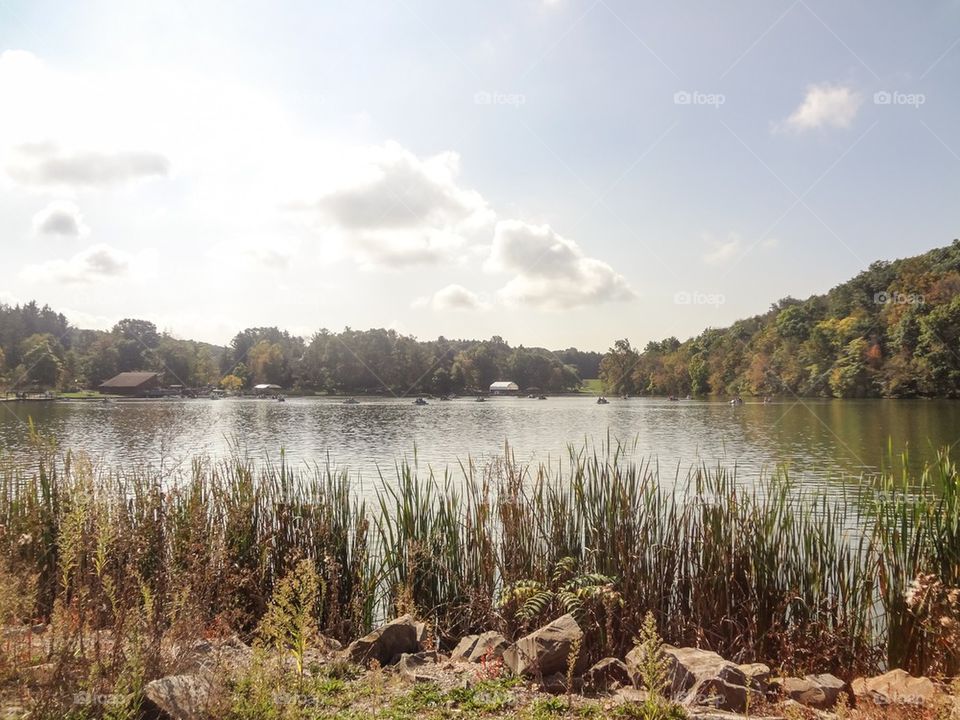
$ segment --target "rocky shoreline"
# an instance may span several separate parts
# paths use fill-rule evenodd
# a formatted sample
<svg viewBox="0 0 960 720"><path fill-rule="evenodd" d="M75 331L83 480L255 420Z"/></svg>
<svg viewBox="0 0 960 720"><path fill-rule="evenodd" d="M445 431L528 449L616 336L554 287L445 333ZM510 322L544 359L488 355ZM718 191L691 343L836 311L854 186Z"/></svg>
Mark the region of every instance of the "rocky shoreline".
<svg viewBox="0 0 960 720"><path fill-rule="evenodd" d="M204 720L250 716L237 713L237 699L255 676L272 688L265 704L283 708L282 718L514 717L571 716L670 718L833 718L860 717L960 718L960 705L948 686L897 669L875 677L856 678L849 683L828 673L784 678L764 663L736 664L709 650L662 645L658 651L664 669L663 714L639 714L635 708L650 708L650 691L643 686L643 648L639 645L623 658L608 657L587 666L578 653L585 634L573 615L565 615L512 642L496 631L463 637L448 653L437 650L429 626L406 614L345 646L322 636L306 651L295 683L275 680L298 674L287 652L250 647L235 636L175 644L164 649L169 674L144 684L139 716L151 720ZM43 665L22 669L22 681L35 689L54 682L55 670ZM92 711L76 717L95 717L116 698L80 695L73 702ZM410 698L432 698L424 709L406 714L395 712L396 704L410 706ZM8 703L1 717L33 717L25 707ZM309 679L325 679L325 685L310 684ZM328 690L336 686L342 697Z"/></svg>

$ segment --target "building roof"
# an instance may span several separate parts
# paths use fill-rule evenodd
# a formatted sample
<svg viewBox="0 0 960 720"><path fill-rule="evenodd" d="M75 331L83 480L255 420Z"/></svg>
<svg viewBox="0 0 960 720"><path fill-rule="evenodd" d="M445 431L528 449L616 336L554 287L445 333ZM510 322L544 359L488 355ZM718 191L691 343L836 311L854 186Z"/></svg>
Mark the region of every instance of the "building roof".
<svg viewBox="0 0 960 720"><path fill-rule="evenodd" d="M159 373L151 372L123 372L104 382L98 387L107 389L122 388L136 388L154 379L159 379Z"/></svg>
<svg viewBox="0 0 960 720"><path fill-rule="evenodd" d="M490 385L490 390L519 390L519 386L515 382L509 381L496 381Z"/></svg>

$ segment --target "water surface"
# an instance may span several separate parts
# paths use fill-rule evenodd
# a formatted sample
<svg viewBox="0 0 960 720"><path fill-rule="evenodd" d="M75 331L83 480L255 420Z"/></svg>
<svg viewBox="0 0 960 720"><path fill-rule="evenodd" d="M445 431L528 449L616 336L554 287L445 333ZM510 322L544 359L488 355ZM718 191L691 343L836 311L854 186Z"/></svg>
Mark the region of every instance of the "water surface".
<svg viewBox="0 0 960 720"><path fill-rule="evenodd" d="M364 399L356 406L325 398L290 398L285 402L251 399L0 403L0 448L7 459L27 456L30 417L42 433L55 437L63 449L82 450L97 458L128 466L146 463L174 467L200 454L216 458L238 451L259 459L279 459L281 448L290 463L330 462L372 478L379 468L389 475L398 459L412 459L415 447L420 468L458 470L458 461L471 456L480 463L502 456L507 442L518 462L566 462L568 446L606 443L608 437L634 459L650 458L659 463L662 477L671 477L698 462L737 466L740 477L756 477L780 464L807 483L833 486L877 470L888 453L888 440L898 452L908 447L914 465L933 458L935 447L954 445L960 437L960 403L948 401L864 400L787 400L732 407L721 401L671 401L656 398L612 399L609 405L597 405L591 397L554 397L544 401L521 398L495 398L479 404L469 397L417 407L408 399Z"/></svg>

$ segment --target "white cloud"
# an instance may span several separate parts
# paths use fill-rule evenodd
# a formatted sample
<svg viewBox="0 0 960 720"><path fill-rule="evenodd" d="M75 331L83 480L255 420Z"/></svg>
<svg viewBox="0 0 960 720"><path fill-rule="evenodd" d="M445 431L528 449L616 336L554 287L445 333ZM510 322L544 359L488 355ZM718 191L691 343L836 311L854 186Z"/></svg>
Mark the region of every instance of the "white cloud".
<svg viewBox="0 0 960 720"><path fill-rule="evenodd" d="M456 153L446 152L422 159L393 141L381 146L364 149L346 160L343 175L352 179L321 195L319 199L311 203L296 203L293 208L317 211L321 228L341 233L348 248L364 265L384 267L434 263L444 259L451 259L494 222L495 215L481 195L459 185L460 160Z"/></svg>
<svg viewBox="0 0 960 720"><path fill-rule="evenodd" d="M705 235L704 239L711 245L712 249L702 255L703 261L709 264L716 265L723 264L734 258L740 251L743 244L742 239L737 233L729 233L726 240L714 240L709 235Z"/></svg>
<svg viewBox="0 0 960 720"><path fill-rule="evenodd" d="M499 291L499 295L507 304L526 305L547 309L567 309L585 305L632 299L635 295L625 279L605 262L585 256L576 243L561 236L547 225L536 226L517 220L497 222L490 258L486 266L492 270L512 273L516 276Z"/></svg>
<svg viewBox="0 0 960 720"><path fill-rule="evenodd" d="M25 267L21 274L29 282L49 282L84 285L100 281L116 279L135 274L134 271L145 271L156 262L156 253L152 250L146 250L136 256L132 256L105 244L101 243L86 248L67 259L56 259Z"/></svg>
<svg viewBox="0 0 960 720"><path fill-rule="evenodd" d="M861 95L849 87L826 83L808 86L804 101L783 123L784 128L798 132L825 127L846 128L850 126L855 118L863 99Z"/></svg>
<svg viewBox="0 0 960 720"><path fill-rule="evenodd" d="M150 152L130 152L66 151L50 143L33 143L16 146L6 168L8 175L23 185L85 187L105 187L152 176L165 176L169 171L169 161L161 154Z"/></svg>
<svg viewBox="0 0 960 720"><path fill-rule="evenodd" d="M86 237L89 233L89 228L85 223L82 215L79 209L74 203L55 201L34 215L32 223L34 236L56 236L78 238Z"/></svg>
<svg viewBox="0 0 960 720"><path fill-rule="evenodd" d="M458 284L451 284L439 290L429 297L420 298L413 303L413 307L430 307L435 310L440 311L462 310L473 311L489 309L491 305L478 294Z"/></svg>

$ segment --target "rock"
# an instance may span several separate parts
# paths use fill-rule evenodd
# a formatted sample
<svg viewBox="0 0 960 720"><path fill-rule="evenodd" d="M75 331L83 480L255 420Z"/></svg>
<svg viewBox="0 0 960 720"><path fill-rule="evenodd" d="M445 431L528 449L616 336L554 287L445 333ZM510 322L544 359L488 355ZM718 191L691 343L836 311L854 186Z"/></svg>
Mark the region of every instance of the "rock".
<svg viewBox="0 0 960 720"><path fill-rule="evenodd" d="M472 653L479 639L480 635L469 635L462 638L451 653L451 660L455 662L469 662Z"/></svg>
<svg viewBox="0 0 960 720"><path fill-rule="evenodd" d="M516 675L521 675L546 677L558 673L567 674L569 656L574 644L582 640L583 632L571 614L567 614L522 638L504 652L503 659L506 666Z"/></svg>
<svg viewBox="0 0 960 720"><path fill-rule="evenodd" d="M700 705L738 712L742 712L747 707L748 683L747 675L736 665L724 659L716 653L695 648L679 648L664 644L663 651L668 662L667 674L671 696L686 705ZM626 662L634 679L641 659L638 647L627 655Z"/></svg>
<svg viewBox="0 0 960 720"><path fill-rule="evenodd" d="M584 674L584 680L587 686L595 690L610 690L633 685L628 666L617 658L608 657L597 662Z"/></svg>
<svg viewBox="0 0 960 720"><path fill-rule="evenodd" d="M401 677L408 682L429 682L437 680L437 675L429 672L431 668L435 670L439 657L435 651L414 653L406 653L401 656L397 665L397 669Z"/></svg>
<svg viewBox="0 0 960 720"><path fill-rule="evenodd" d="M830 674L820 674L818 675L808 675L803 678L780 678L773 682L774 687L778 688L785 697L802 705L821 710L828 710L835 705L841 692L845 692L846 684L842 680Z"/></svg>
<svg viewBox="0 0 960 720"><path fill-rule="evenodd" d="M419 622L415 622L416 634L416 639L420 651L426 650L425 644L426 644L429 638L429 628L426 623L417 621Z"/></svg>
<svg viewBox="0 0 960 720"><path fill-rule="evenodd" d="M929 704L937 694L937 689L933 682L927 677L915 677L901 669L896 669L882 675L871 678L857 678L852 683L852 691L857 701L869 700L879 705L899 704L920 706Z"/></svg>
<svg viewBox="0 0 960 720"><path fill-rule="evenodd" d="M207 717L211 691L210 681L201 675L178 675L165 677L148 683L144 689L143 715L161 720L201 720Z"/></svg>
<svg viewBox="0 0 960 720"><path fill-rule="evenodd" d="M463 637L451 653L451 661L463 663L478 663L488 659L497 659L502 658L506 650L510 648L510 643L498 632L491 631L478 635L471 635Z"/></svg>
<svg viewBox="0 0 960 720"><path fill-rule="evenodd" d="M765 693L769 685L771 677L771 668L767 665L762 663L738 664L738 668L743 672L747 679L749 687L758 692Z"/></svg>
<svg viewBox="0 0 960 720"><path fill-rule="evenodd" d="M347 659L351 662L358 664L365 664L375 659L383 666L391 664L397 661L403 653L416 654L419 650L416 623L410 615L405 615L375 630L362 638L351 643L344 652Z"/></svg>
<svg viewBox="0 0 960 720"><path fill-rule="evenodd" d="M491 631L481 634L478 638L468 658L470 662L478 663L488 659L498 659L503 657L505 651L510 647L510 643L498 632Z"/></svg>

